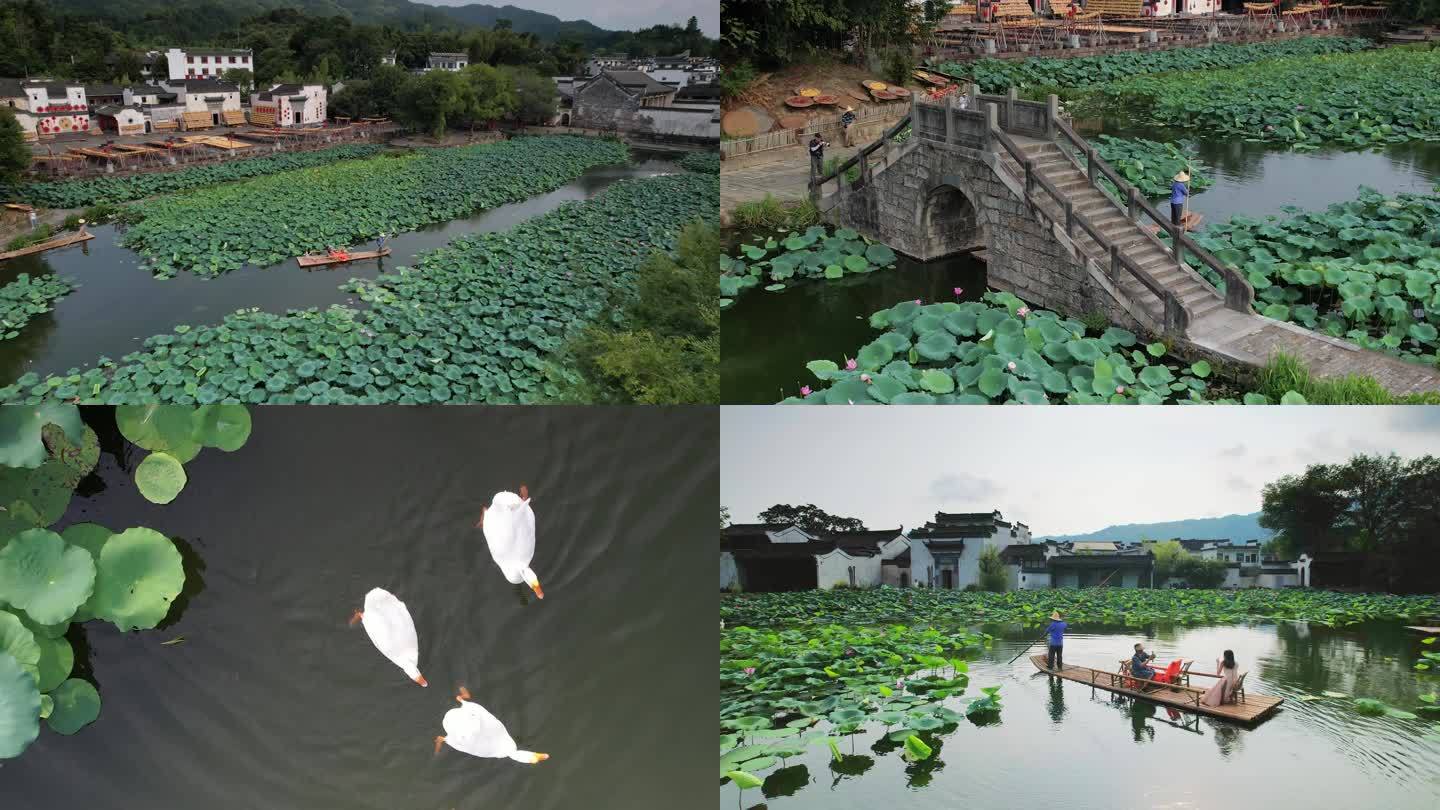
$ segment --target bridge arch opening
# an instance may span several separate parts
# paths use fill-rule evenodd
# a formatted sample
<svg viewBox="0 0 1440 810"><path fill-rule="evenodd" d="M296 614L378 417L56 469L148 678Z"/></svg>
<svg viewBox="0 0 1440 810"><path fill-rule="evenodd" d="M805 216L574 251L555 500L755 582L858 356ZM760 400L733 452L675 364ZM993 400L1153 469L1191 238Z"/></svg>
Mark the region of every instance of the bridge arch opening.
<svg viewBox="0 0 1440 810"><path fill-rule="evenodd" d="M930 259L985 247L985 242L976 207L958 186L947 182L935 186L928 191L922 206L919 223L931 249Z"/></svg>

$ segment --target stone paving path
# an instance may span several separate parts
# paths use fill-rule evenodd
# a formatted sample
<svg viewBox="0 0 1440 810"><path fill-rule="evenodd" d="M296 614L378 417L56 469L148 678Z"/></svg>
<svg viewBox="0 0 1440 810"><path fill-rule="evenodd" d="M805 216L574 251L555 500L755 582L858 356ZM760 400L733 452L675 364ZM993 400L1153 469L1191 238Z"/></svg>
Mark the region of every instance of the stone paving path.
<svg viewBox="0 0 1440 810"><path fill-rule="evenodd" d="M762 163L754 163L739 169L727 169L723 161L721 173L721 215L726 215L738 204L762 199L767 193L779 200L802 200L808 198L808 183L810 175L808 152L803 148L774 149L774 158ZM839 157L843 161L858 152L861 146L848 148L833 146L826 150L826 158Z"/></svg>

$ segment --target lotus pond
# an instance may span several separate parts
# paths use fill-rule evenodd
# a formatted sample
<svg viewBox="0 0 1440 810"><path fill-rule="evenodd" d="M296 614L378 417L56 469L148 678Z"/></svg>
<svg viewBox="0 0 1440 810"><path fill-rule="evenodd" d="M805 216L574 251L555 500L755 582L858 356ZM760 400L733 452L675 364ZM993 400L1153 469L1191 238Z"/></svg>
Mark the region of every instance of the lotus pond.
<svg viewBox="0 0 1440 810"><path fill-rule="evenodd" d="M1021 653L1038 630L1009 621L929 611L954 599L979 598L973 594L942 594L915 606L893 625L877 624L888 611L847 605L874 592L726 596L721 612L731 614L721 638L721 771L748 764L751 779L721 776L720 807L755 808L985 807L1352 806L1430 807L1440 796L1440 712L1434 711L1437 679L1414 672L1410 662L1429 646L1399 622L1366 618L1342 627L1286 618L1260 619L1256 613L1208 616L1180 607L1169 621L1157 599L1156 612L1125 627L1096 618L1070 619L1065 662L1109 669L1140 640L1163 661L1182 656L1208 672L1223 649L1233 649L1247 676L1246 691L1285 698L1280 712L1252 730L1042 676ZM1323 615L1345 606L1347 619L1373 614L1365 596L1311 594L1307 610ZM1060 591L1048 592L1057 604L1115 601L1110 615L1125 615L1122 599ZM1206 602L1225 596L1214 592L1108 591L1117 594L1147 593ZM1271 599L1299 609L1299 598L1286 593Z"/></svg>
<svg viewBox="0 0 1440 810"><path fill-rule="evenodd" d="M72 624L59 635L0 617L0 652L33 635L41 649L38 665L0 664L0 696L15 682L27 684L34 709L36 668L47 685L65 669L102 699L97 709L75 686L50 689L55 706L21 756L0 760L5 810L90 807L124 810L163 808L377 810L422 806L482 810L514 807L518 796L532 810L593 809L596 795L575 785L601 785L618 773L641 775L644 787L623 800L638 810L669 810L710 801L704 776L712 707L695 690L710 677L713 642L694 630L715 620L715 601L698 584L710 561L699 545L656 542L662 538L699 535L709 525L718 478L714 413L681 409L253 408L249 441L233 452L209 446L184 465L191 483L165 506L146 500L135 483L136 470L151 453L125 438L111 409L85 408L64 429L89 428L98 440L94 472L82 479L50 528L67 542L61 565L90 558L84 526L145 527L163 536L184 584L153 628L125 632L105 617ZM492 493L526 483L533 495L539 533L535 566L545 583L544 601L504 581L473 524ZM433 750L432 742L461 682L521 740L551 755L535 767ZM404 599L417 625L428 689L408 681L347 619L376 585ZM118 533L104 543L97 566L101 612L139 608L149 600L113 600L107 557L142 563ZM27 409L0 410L7 436L18 422L34 433ZM9 734L7 703L0 697L0 742ZM7 466L21 446L0 442ZM636 672L649 673L657 682L636 689ZM22 443L27 453L48 446L37 439ZM74 717L94 721L67 735ZM143 593L158 589L157 578L145 577ZM175 436L168 424L154 438Z"/></svg>
<svg viewBox="0 0 1440 810"><path fill-rule="evenodd" d="M334 270L306 271L296 267L292 257L271 268L251 268L207 279L189 273L158 283L142 267L141 257L117 245L121 226L95 227L96 239L77 247L13 260L0 267L5 273L28 273L35 278L72 278L83 287L54 303L54 311L36 315L14 340L0 341L0 380L13 381L28 372L57 372L72 368L77 375L101 358L117 358L136 349L140 341L184 322L191 325L216 324L242 306L281 314L286 309L349 304L358 312L368 307L354 295L339 288L346 278L370 279L400 264L414 265L415 258L468 234L508 230L564 205L593 199L621 181L678 172L671 157L639 152L632 163L594 168L558 189L527 200L395 237L389 242L395 254L387 259L355 263Z"/></svg>

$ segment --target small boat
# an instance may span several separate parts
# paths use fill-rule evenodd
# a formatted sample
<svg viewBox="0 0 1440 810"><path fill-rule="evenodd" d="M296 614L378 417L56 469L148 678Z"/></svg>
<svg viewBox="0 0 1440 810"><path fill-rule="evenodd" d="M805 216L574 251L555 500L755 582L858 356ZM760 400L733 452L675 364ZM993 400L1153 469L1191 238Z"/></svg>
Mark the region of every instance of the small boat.
<svg viewBox="0 0 1440 810"><path fill-rule="evenodd" d="M1197 230L1203 220L1203 215L1192 211L1187 211L1182 216L1181 223L1186 232ZM1158 234L1162 230L1160 226L1152 223L1146 227L1153 234Z"/></svg>
<svg viewBox="0 0 1440 810"><path fill-rule="evenodd" d="M1146 700L1169 707L1245 724L1255 724L1269 717L1283 703L1283 699L1240 691L1237 701L1209 707L1200 701L1206 690L1188 685L1188 677L1199 676L1210 678L1219 677L1208 673L1186 671L1183 683L1172 684L1132 677L1124 672L1103 670L1067 664L1061 670L1049 669L1046 655L1034 655L1029 658L1037 669L1047 674L1126 696Z"/></svg>
<svg viewBox="0 0 1440 810"><path fill-rule="evenodd" d="M86 241L95 238L91 233L75 233L60 236L49 240L12 251L0 253L0 260L4 260L37 253Z"/></svg>
<svg viewBox="0 0 1440 810"><path fill-rule="evenodd" d="M387 247L377 251L367 251L347 252L338 257L333 257L327 254L307 254L297 257L297 261L301 267L348 263L359 260L377 258L390 255L391 249Z"/></svg>

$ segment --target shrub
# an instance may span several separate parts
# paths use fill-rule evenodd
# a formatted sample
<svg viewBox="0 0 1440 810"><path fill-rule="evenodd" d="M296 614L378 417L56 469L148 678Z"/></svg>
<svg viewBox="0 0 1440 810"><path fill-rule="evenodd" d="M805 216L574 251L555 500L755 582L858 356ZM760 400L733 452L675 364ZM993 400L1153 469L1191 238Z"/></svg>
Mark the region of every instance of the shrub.
<svg viewBox="0 0 1440 810"><path fill-rule="evenodd" d="M727 66L720 75L719 82L723 97L728 99L739 95L749 88L756 78L756 74L753 67L748 60L742 60L734 64Z"/></svg>
<svg viewBox="0 0 1440 810"><path fill-rule="evenodd" d="M1005 592L1007 585L1007 576L1004 565L1000 558L999 551L993 546L986 546L979 556L978 564L979 568L979 588L984 591L995 592Z"/></svg>

